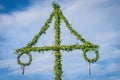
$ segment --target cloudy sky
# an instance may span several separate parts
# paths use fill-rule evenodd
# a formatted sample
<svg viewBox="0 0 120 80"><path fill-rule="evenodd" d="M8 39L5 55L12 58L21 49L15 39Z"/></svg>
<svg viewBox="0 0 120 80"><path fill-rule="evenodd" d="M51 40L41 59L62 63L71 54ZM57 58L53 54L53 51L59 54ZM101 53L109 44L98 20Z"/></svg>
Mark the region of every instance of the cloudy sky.
<svg viewBox="0 0 120 80"><path fill-rule="evenodd" d="M31 65L26 67L24 76L21 75L21 69L20 65L17 64L17 60L16 59L17 55L13 54L15 50L15 49L20 48L26 46L27 43L31 41L35 34L37 34L44 23L48 18L53 9L51 3L55 1L61 5L61 9L71 25L78 33L82 35L82 37L91 42L100 46L99 51L100 56L99 60L95 63L91 65L92 74L93 75L89 76L88 71L88 64L84 59L82 55L82 51L80 50L76 50L68 53L64 51L62 53L63 74L62 79L65 80L119 80L120 78L120 67L119 69L120 63L120 2L119 0L0 0L0 80L54 80L54 75L53 71L54 63L54 52L51 51L42 53L37 53L31 52L33 60ZM53 25L54 19L53 21L46 33L46 35L42 35L39 40L36 46L41 46L52 45L54 42L54 30ZM81 44L76 38L74 35L72 35L62 22L61 27L61 37L62 43L60 44L74 44L78 43ZM25 55L20 59L23 61L27 61L28 59L26 55ZM95 55L91 53L90 57L94 57Z"/></svg>

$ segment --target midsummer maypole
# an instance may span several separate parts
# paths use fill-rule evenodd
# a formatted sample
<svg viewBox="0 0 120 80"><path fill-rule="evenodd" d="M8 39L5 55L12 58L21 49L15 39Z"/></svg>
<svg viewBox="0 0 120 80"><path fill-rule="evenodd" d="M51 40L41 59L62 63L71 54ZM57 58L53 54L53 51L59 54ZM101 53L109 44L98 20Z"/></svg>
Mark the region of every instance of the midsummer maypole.
<svg viewBox="0 0 120 80"><path fill-rule="evenodd" d="M60 6L57 3L53 2L53 11L50 15L50 16L40 30L38 34L35 35L31 42L28 43L25 47L18 49L16 49L16 53L18 54L17 59L18 64L21 65L22 69L22 74L24 74L24 72L25 66L29 66L31 64L32 60L32 55L29 53L32 51L36 52L39 51L37 52L48 51L53 51L55 52L54 57L55 55L55 61L54 68L55 80L62 80L61 76L62 76L63 71L62 71L61 54L61 50L66 51L71 51L76 49L81 50L83 51L83 55L85 60L89 63L89 74L91 74L90 68L90 64L96 62L98 60L99 56L98 50L99 46L91 43L83 38L82 37L82 36L75 31L71 26L68 21L63 14L61 8L60 10ZM45 34L47 29L49 28L49 24L52 22L53 18L55 19L54 24L55 35L54 39L55 37L54 45L50 46L35 47L34 45L36 44L38 40L42 35L43 34ZM61 33L60 28L61 20L63 20L63 22L64 22L66 26L69 30L77 39L83 43L83 45L74 44L72 45L61 45L60 35ZM29 61L26 63L22 62L20 59L23 54L25 54L29 57ZM92 51L94 52L96 56L92 59L89 59L87 56L87 52L90 52L88 51Z"/></svg>

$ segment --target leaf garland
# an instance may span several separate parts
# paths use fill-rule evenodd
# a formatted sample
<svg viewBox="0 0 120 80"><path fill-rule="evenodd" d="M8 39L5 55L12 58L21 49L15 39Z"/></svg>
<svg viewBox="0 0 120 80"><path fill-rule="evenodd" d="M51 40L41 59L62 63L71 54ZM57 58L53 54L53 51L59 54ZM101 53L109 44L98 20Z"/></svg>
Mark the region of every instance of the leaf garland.
<svg viewBox="0 0 120 80"><path fill-rule="evenodd" d="M60 50L68 51L68 52L73 50L78 49L83 51L83 55L86 62L87 61L89 64L89 74L91 74L90 65L90 64L95 62L97 61L99 57L99 53L98 50L99 46L91 43L88 41L87 41L72 28L68 21L63 14L61 10L59 5L54 2L53 1L53 5L52 3L54 9L53 10L53 11L48 19L45 23L40 30L40 32L34 36L34 37L31 42L30 42L26 45L27 46L19 49L16 49L16 53L18 54L17 59L18 64L21 65L22 70L22 74L24 74L24 72L25 66L29 66L31 64L32 60L32 55L29 53L32 51L37 52L50 51L48 50L55 51L55 61L54 68L55 80L62 80L61 78L63 71L62 72L61 56L62 58ZM42 36L42 34L45 34L47 29L49 28L49 24L52 22L53 16L55 19L54 25L55 35L55 39L54 43L55 42L53 46L36 47L33 47L37 42L40 36ZM74 44L72 45L60 45L61 42L60 37L60 28L61 20L63 20L66 26L70 31L73 35L75 35L77 39L83 42L83 45ZM29 57L29 61L26 63L21 62L20 59L20 57L24 54L25 54ZM95 58L91 59L88 58L86 54L88 54L86 53L90 51L93 51L95 54L96 55Z"/></svg>
<svg viewBox="0 0 120 80"><path fill-rule="evenodd" d="M55 53L55 61L54 68L54 72L56 76L55 75L55 80L61 80L62 70L61 58L60 47L59 49L60 45L60 32L61 34L60 29L60 22L61 24L60 16L57 15L60 15L59 9L60 7L58 5L54 4L53 5L55 11L54 15L55 19L54 25L55 33L55 48L56 46L55 50L56 48Z"/></svg>

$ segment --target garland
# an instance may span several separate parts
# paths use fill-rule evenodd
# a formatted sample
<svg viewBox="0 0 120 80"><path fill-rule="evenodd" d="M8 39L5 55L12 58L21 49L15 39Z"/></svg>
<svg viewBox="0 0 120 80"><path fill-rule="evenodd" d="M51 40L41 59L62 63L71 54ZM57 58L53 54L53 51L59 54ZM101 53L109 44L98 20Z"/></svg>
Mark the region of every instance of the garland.
<svg viewBox="0 0 120 80"><path fill-rule="evenodd" d="M87 61L89 64L89 74L91 74L90 65L92 63L96 62L98 60L99 56L98 50L99 46L91 43L88 41L87 41L72 28L68 21L64 16L61 10L59 5L55 3L53 3L53 7L54 9L47 21L45 22L44 26L41 27L43 28L41 28L39 33L35 35L31 42L26 45L28 46L18 49L16 49L16 53L18 53L18 55L17 60L18 64L22 66L22 74L24 74L24 72L25 66L29 66L31 64L32 60L32 55L30 53L31 51L38 52L47 51L52 50L50 51L55 51L55 62L54 66L55 80L61 80L62 72L63 74L62 70L61 57L62 57L61 54L60 50L68 51L68 52L73 50L78 49L83 51L83 55L86 62ZM42 34L45 34L47 29L49 28L49 24L52 22L53 16L55 19L54 25L55 35L55 39L54 43L55 42L53 46L36 47L33 47L37 42L40 36L42 36ZM72 45L60 45L61 42L60 37L60 28L61 20L63 20L66 26L70 31L73 35L75 35L77 39L83 42L83 45L74 44ZM29 57L29 61L26 63L21 62L20 59L20 57L24 54L25 54ZM88 51L93 51L95 54L96 55L95 58L91 59L90 60L87 56L87 52L90 52Z"/></svg>
<svg viewBox="0 0 120 80"><path fill-rule="evenodd" d="M55 53L55 61L54 68L54 72L56 76L55 75L55 80L61 80L62 70L61 58L60 47L59 49L60 45L60 42L61 44L60 39L60 32L61 34L60 29L60 22L61 24L60 16L57 15L60 15L59 10L60 6L56 5L58 4L53 4L55 14L54 12L55 22L54 22L55 36L55 45L54 46L56 47L55 50L56 48Z"/></svg>

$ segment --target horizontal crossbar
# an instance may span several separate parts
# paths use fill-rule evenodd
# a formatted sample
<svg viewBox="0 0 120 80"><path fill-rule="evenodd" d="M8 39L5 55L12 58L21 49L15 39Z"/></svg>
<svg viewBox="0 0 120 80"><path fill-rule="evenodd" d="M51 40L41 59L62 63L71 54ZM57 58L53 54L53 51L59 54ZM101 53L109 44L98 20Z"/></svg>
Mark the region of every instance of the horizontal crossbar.
<svg viewBox="0 0 120 80"><path fill-rule="evenodd" d="M32 47L30 48L26 47L15 50L18 52L22 52L31 51L37 51L35 52L39 51L37 52L45 51L49 51L50 50L55 51L59 50L72 51L74 49L82 49L82 50L86 48L88 48L92 50L95 49L99 48L98 47L97 45L86 45L88 46L84 45L64 45L60 46L51 46L37 47Z"/></svg>

